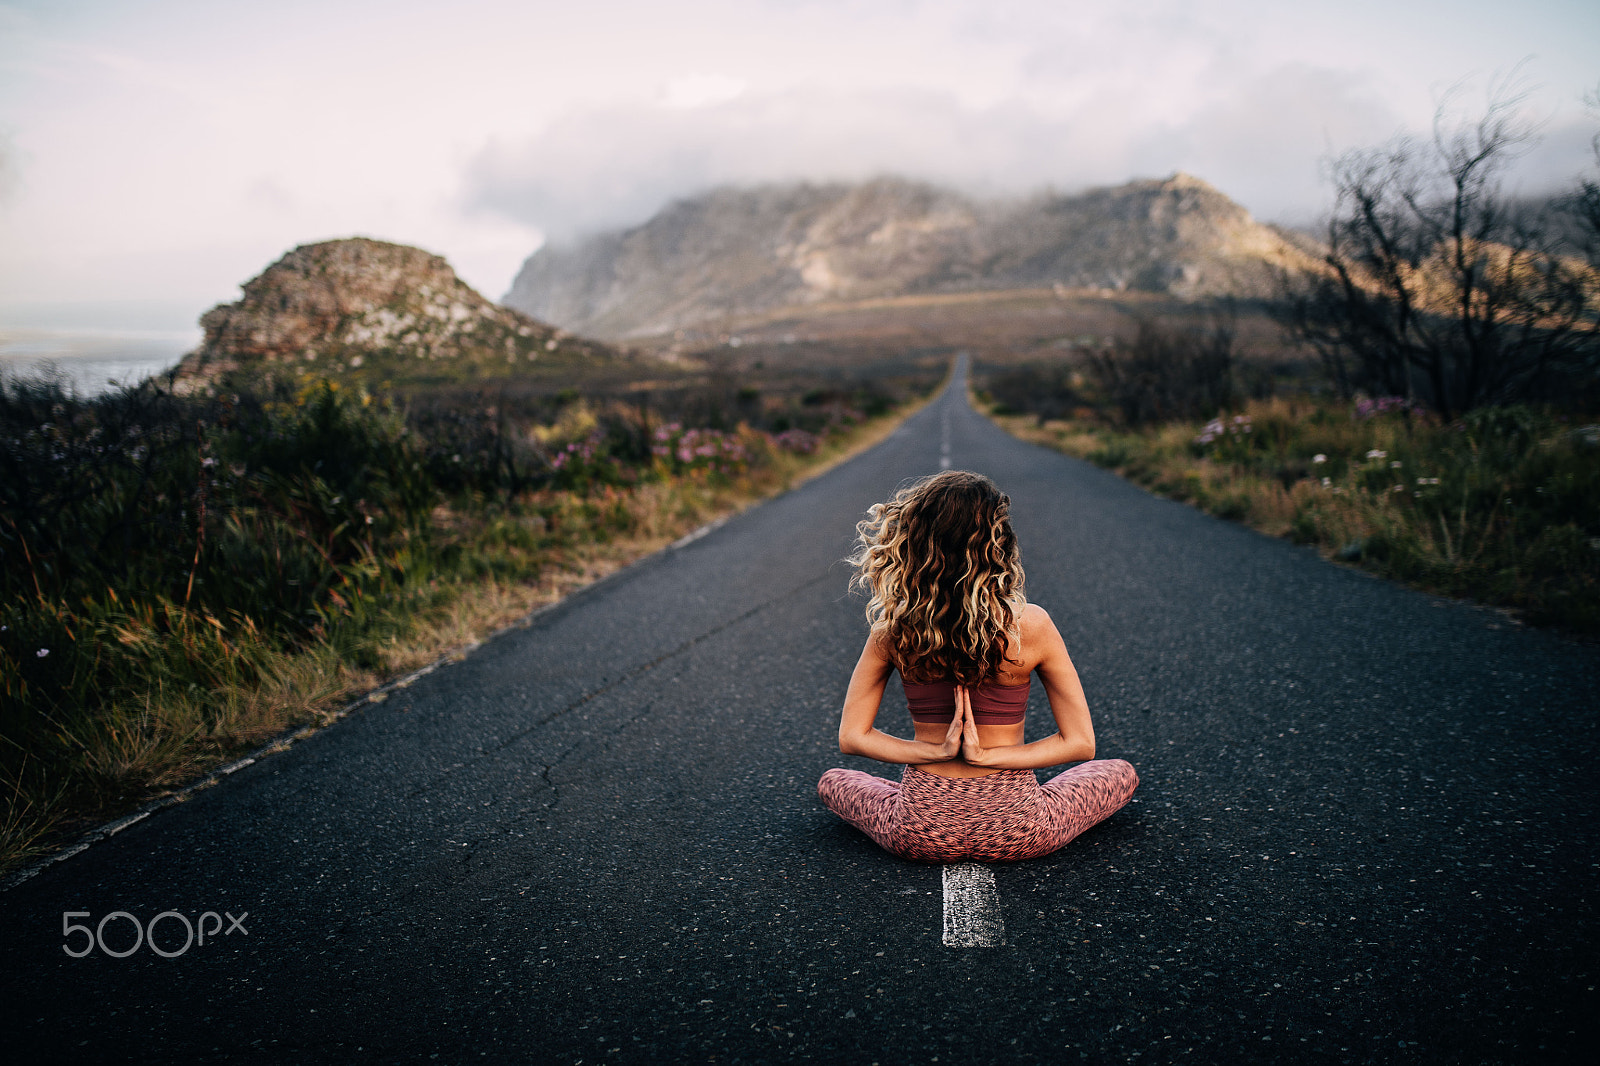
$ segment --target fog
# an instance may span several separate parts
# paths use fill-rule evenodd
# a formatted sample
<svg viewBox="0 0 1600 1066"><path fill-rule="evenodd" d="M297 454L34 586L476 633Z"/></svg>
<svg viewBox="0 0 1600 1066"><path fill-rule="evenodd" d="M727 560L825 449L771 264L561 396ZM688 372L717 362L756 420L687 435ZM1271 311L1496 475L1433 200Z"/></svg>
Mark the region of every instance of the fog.
<svg viewBox="0 0 1600 1066"><path fill-rule="evenodd" d="M472 158L466 170L466 204L527 223L556 239L646 218L667 200L716 185L796 180L855 180L894 173L998 197L1049 188L1064 191L1184 170L1204 178L1267 219L1310 218L1324 197L1318 161L1329 145L1383 140L1401 126L1397 115L1347 76L1303 66L1276 69L1179 121L1139 121L1131 102L1111 95L1061 114L1011 98L982 108L966 106L947 93L886 89L847 95L819 88L751 94L692 108L608 107L565 115L534 137L511 143L496 141Z"/></svg>
<svg viewBox="0 0 1600 1066"><path fill-rule="evenodd" d="M1525 116L1546 134L1515 176L1529 192L1563 183L1592 162L1588 141L1600 122L1581 102L1599 84L1600 7L1557 0L1523 4L1512 18L1498 3L1355 3L1301 10L1257 0L1204 0L1127 5L981 0L694 0L584 4L335 0L228 6L191 0L0 2L0 327L76 328L191 329L198 315L295 244L358 234L418 245L447 256L469 283L496 298L539 242L642 221L668 200L720 183L849 179L892 173L990 195L1082 187L1187 171L1207 180L1266 220L1309 223L1328 202L1322 167L1329 155L1405 132L1423 135L1441 102L1471 112L1495 80L1518 70Z"/></svg>

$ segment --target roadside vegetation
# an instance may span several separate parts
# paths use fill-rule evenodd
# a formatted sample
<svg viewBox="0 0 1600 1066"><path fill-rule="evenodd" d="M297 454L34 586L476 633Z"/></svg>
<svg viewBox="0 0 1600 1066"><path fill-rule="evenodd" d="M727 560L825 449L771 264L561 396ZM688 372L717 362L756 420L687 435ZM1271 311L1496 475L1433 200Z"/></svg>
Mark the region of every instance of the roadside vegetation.
<svg viewBox="0 0 1600 1066"><path fill-rule="evenodd" d="M1524 406L1479 408L1449 423L1394 398L1355 401L1281 397L1241 402L1212 420L1180 419L1131 429L1090 413L1065 421L1001 413L997 420L1015 434L1107 467L1154 491L1268 533L1315 546L1326 555L1435 592L1512 609L1526 621L1600 634L1600 424L1581 424L1547 411Z"/></svg>
<svg viewBox="0 0 1600 1066"><path fill-rule="evenodd" d="M1508 199L1497 178L1530 136L1503 99L1470 125L1440 124L1432 143L1399 142L1346 156L1333 166L1337 194L1320 274L1287 278L1273 313L1285 329L1284 356L1273 363L1236 356L1233 309L1223 304L1140 321L1133 336L1075 349L1054 361L980 366L977 380L994 416L1012 432L1115 470L1152 490L1421 588L1508 609L1529 622L1600 634L1600 215L1595 180L1583 179L1570 194L1535 204Z"/></svg>
<svg viewBox="0 0 1600 1066"><path fill-rule="evenodd" d="M179 396L157 381L94 399L77 399L57 381L0 381L0 872L93 822L177 786L294 725L318 722L379 681L439 658L708 521L782 489L888 429L896 410L935 386L943 366L897 366L892 374L769 382L725 373L542 392L423 391L375 397L335 382L306 379L251 388L226 383L204 395Z"/></svg>

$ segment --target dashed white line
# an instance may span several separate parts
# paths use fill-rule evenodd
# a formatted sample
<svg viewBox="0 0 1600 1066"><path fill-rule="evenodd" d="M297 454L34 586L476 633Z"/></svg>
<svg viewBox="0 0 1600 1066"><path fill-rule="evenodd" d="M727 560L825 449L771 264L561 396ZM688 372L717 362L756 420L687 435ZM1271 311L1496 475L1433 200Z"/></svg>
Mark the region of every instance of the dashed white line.
<svg viewBox="0 0 1600 1066"><path fill-rule="evenodd" d="M997 890L992 870L982 864L959 863L943 866L944 923L943 942L946 947L995 947L1005 945L1005 929Z"/></svg>
<svg viewBox="0 0 1600 1066"><path fill-rule="evenodd" d="M142 810L106 825L102 830L106 836L111 836L148 817L151 812L147 810Z"/></svg>
<svg viewBox="0 0 1600 1066"><path fill-rule="evenodd" d="M668 550L678 550L694 542L719 528L728 521L729 516L725 516L704 525L679 538L668 546Z"/></svg>

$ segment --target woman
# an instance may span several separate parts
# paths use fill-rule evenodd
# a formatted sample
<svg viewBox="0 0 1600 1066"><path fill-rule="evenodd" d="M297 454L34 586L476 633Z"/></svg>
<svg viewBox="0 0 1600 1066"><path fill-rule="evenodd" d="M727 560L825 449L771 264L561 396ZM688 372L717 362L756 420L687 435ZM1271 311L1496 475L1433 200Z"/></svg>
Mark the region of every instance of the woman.
<svg viewBox="0 0 1600 1066"><path fill-rule="evenodd" d="M823 775L817 788L823 803L887 850L905 858L938 863L1027 859L1049 854L1127 804L1139 781L1131 765L1123 760L1085 761L1039 786L1034 769L1094 758L1096 742L1084 693L1060 634L1046 611L1023 598L1024 577L1009 516L1009 500L985 476L950 470L918 482L872 510L860 525L854 584L868 592L870 633L850 682L839 729L840 751L906 766L899 784L858 771L833 769ZM898 669L917 733L915 741L890 736L874 727L886 681ZM1036 671L1045 688L1057 729L1048 737L1024 744L1024 718L1032 676Z"/></svg>

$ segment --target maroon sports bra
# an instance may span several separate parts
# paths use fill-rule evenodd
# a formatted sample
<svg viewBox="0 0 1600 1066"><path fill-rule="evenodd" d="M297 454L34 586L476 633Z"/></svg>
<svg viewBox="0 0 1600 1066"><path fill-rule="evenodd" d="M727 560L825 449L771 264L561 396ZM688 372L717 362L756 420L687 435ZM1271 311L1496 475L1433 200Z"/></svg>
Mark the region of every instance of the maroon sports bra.
<svg viewBox="0 0 1600 1066"><path fill-rule="evenodd" d="M1031 685L1031 676L1027 682L1012 686L984 682L971 692L973 716L976 724L993 725L1023 724ZM923 685L902 680L908 706L914 722L948 725L954 717L955 697L955 682L938 682Z"/></svg>

